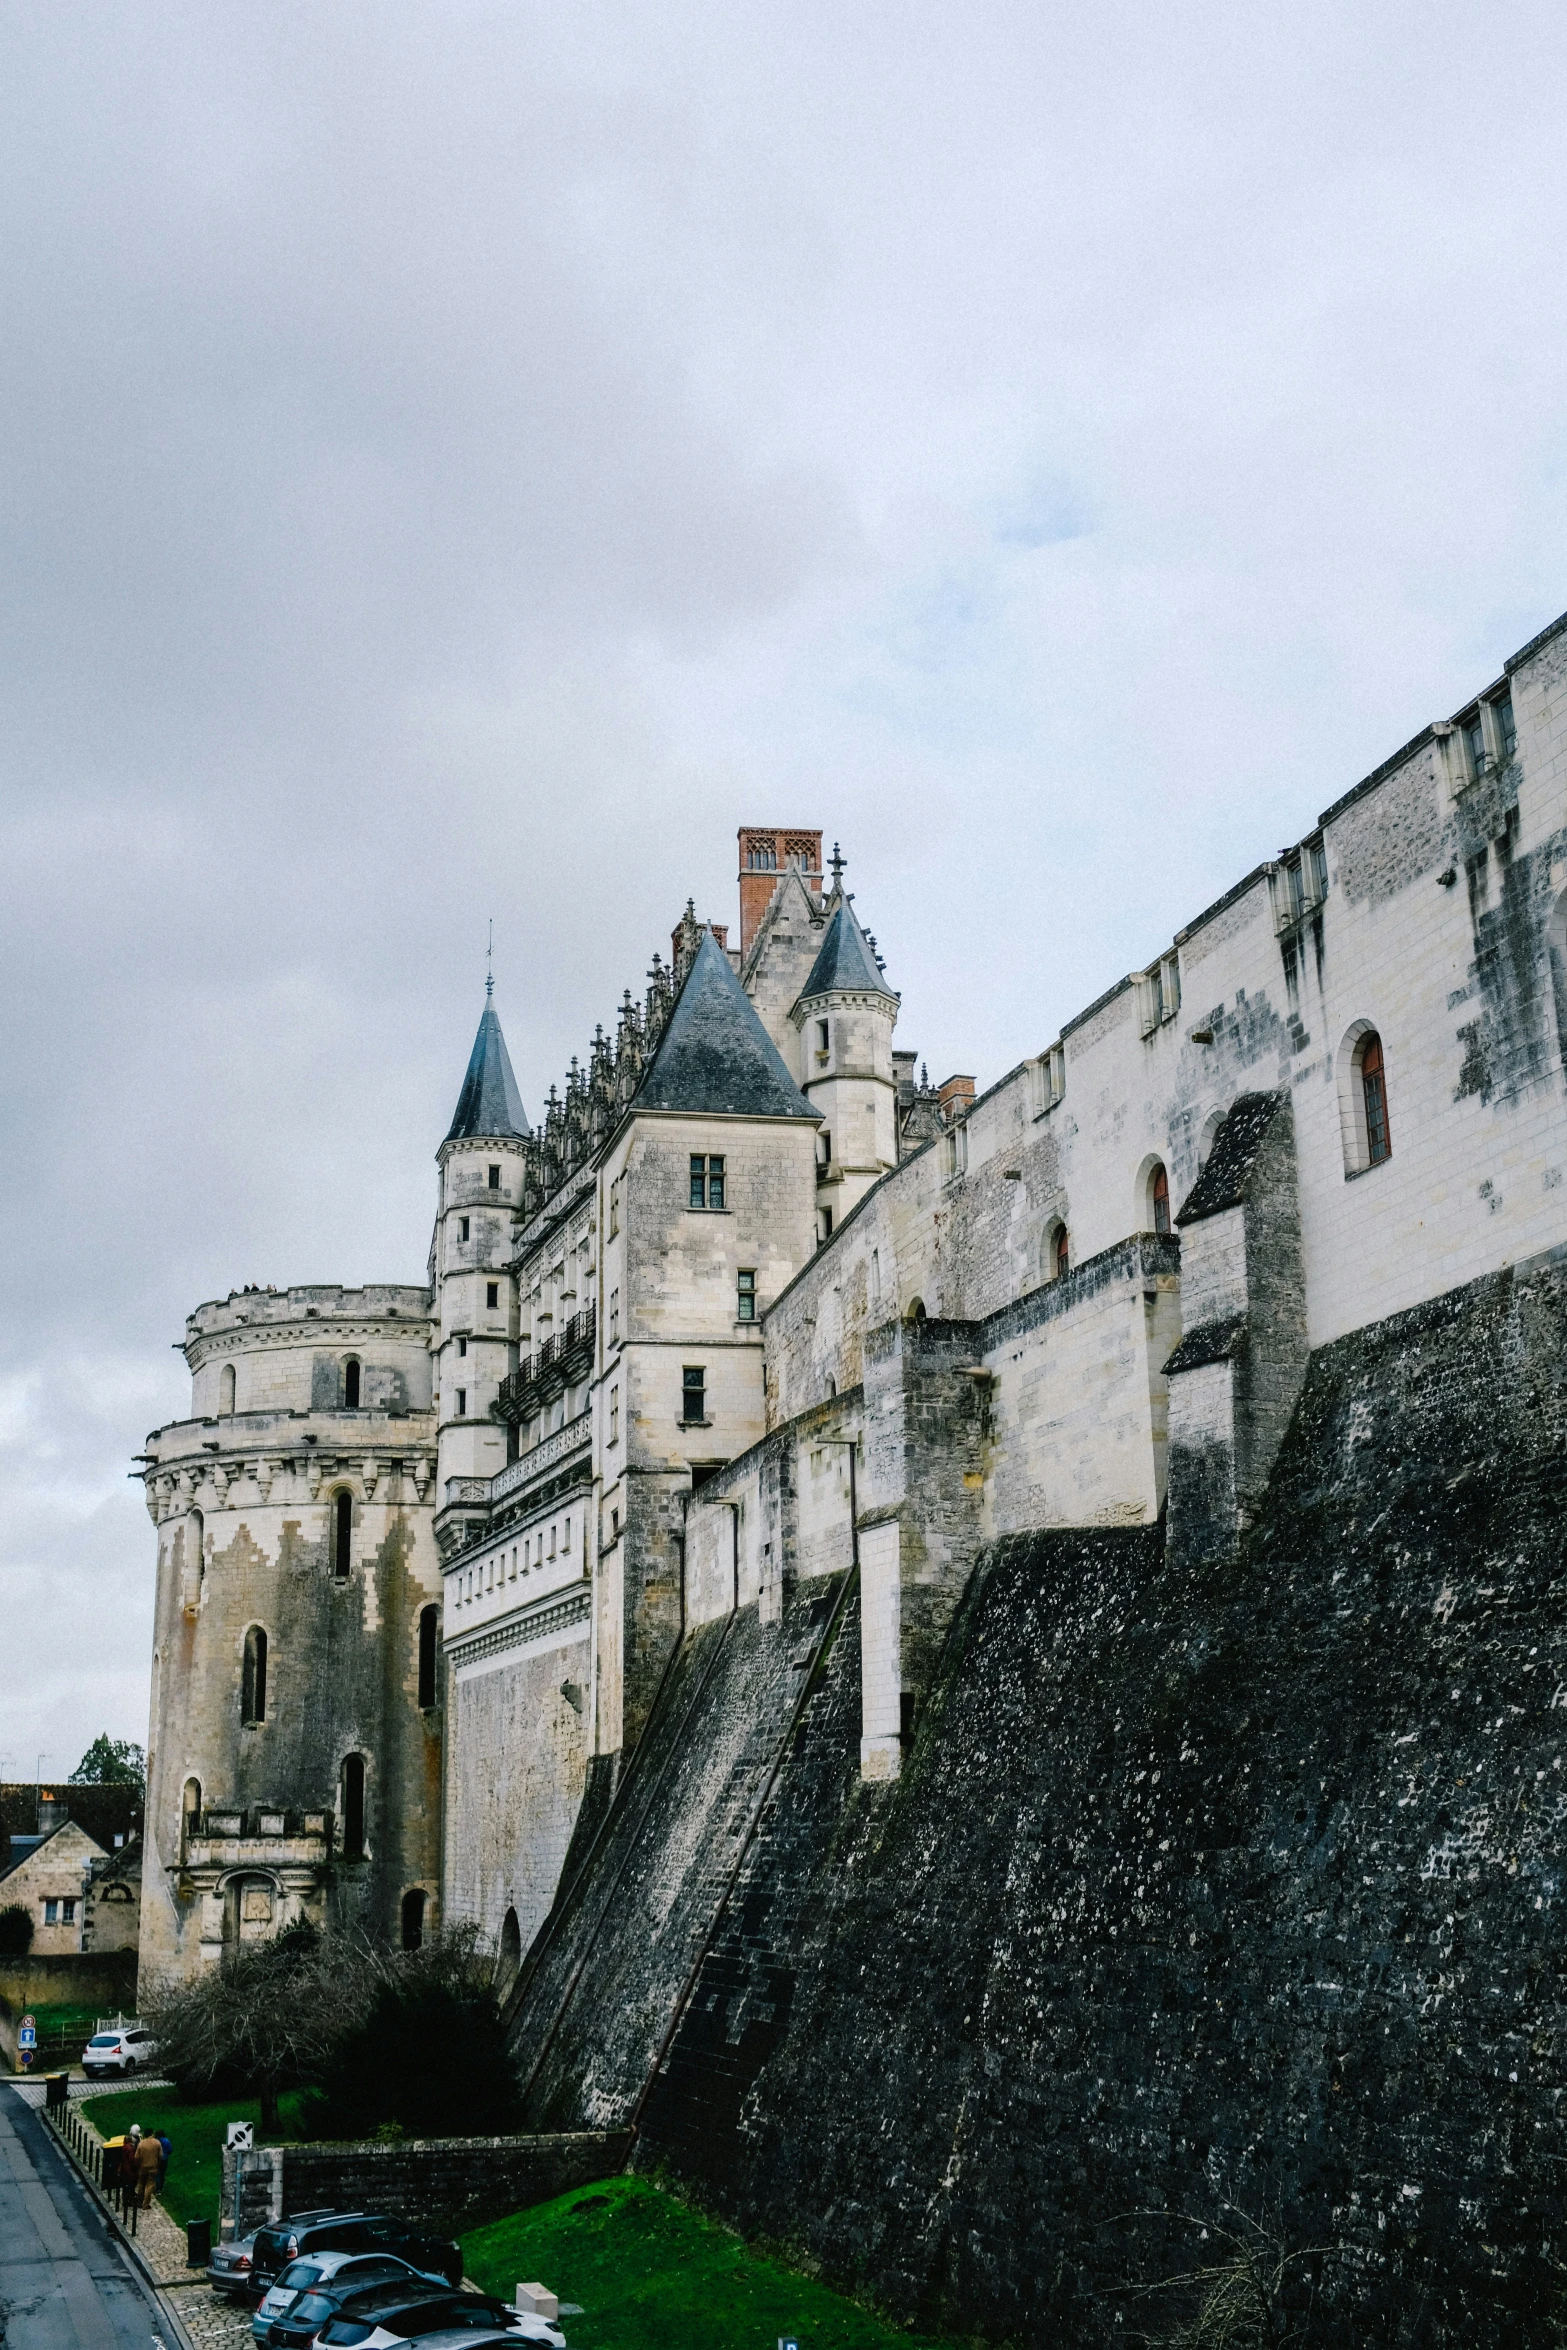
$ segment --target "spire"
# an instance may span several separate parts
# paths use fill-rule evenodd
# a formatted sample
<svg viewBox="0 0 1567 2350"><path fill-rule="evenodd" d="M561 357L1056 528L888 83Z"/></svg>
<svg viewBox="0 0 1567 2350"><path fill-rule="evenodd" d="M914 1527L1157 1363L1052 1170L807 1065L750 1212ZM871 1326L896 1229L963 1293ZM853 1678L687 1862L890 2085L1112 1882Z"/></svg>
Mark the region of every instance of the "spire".
<svg viewBox="0 0 1567 2350"><path fill-rule="evenodd" d="M709 929L703 929L690 966L634 1105L638 1109L723 1112L764 1117L812 1119L817 1116L797 1086L744 991L726 953Z"/></svg>
<svg viewBox="0 0 1567 2350"><path fill-rule="evenodd" d="M820 948L799 999L803 1001L837 992L869 992L895 998L872 946L858 921L849 898L841 897L833 910Z"/></svg>
<svg viewBox="0 0 1567 2350"><path fill-rule="evenodd" d="M525 1136L529 1129L499 1021L492 1005L493 973L486 979L486 1005L479 1024L447 1141Z"/></svg>

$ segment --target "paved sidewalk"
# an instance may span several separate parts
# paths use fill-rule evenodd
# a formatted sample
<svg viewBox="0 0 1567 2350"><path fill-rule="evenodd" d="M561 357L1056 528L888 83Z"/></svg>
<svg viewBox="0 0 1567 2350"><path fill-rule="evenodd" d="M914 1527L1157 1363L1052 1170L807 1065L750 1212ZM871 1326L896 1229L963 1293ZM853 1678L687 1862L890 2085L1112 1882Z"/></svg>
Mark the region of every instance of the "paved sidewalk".
<svg viewBox="0 0 1567 2350"><path fill-rule="evenodd" d="M253 2350L250 2307L232 2303L215 2293L201 2271L192 2271L186 2264L187 2241L183 2226L172 2218L160 2202L156 2201L136 2214L135 2249L162 2291L177 2293L179 2321L198 2350ZM85 2128L102 2144L102 2134L83 2118ZM146 2087L147 2083L131 2083L131 2087Z"/></svg>
<svg viewBox="0 0 1567 2350"><path fill-rule="evenodd" d="M162 2313L135 2270L116 2245L102 2213L40 2117L19 2100L0 2098L0 2326L8 2350L165 2350Z"/></svg>

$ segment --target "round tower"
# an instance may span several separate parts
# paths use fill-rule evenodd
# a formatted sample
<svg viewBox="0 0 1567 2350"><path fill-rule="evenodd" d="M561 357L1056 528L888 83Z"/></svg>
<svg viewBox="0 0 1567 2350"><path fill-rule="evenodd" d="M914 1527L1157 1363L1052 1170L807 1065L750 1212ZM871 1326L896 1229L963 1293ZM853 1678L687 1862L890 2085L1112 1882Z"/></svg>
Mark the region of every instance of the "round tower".
<svg viewBox="0 0 1567 2350"><path fill-rule="evenodd" d="M505 1466L516 1434L490 1414L502 1382L518 1363L518 1311L512 1263L515 1233L522 1220L529 1128L492 997L493 981L486 981L486 1000L450 1129L438 1152L439 1190L431 1262L435 1307L435 1393L438 1433L436 1536L443 1556L461 1547L470 1524L484 1521L489 1499L489 1480Z"/></svg>
<svg viewBox="0 0 1567 2350"><path fill-rule="evenodd" d="M897 1162L897 1086L892 1057L892 1039L899 1003L840 883L833 891L822 945L790 1017L799 1037L800 1088L825 1121L818 1140L817 1201L818 1239L826 1239L865 1192ZM842 869L835 852L835 881Z"/></svg>
<svg viewBox="0 0 1567 2350"><path fill-rule="evenodd" d="M268 1936L302 1916L324 1927L353 1922L383 1939L416 1939L433 1920L439 1892L440 1763L439 1574L433 1535L435 1420L431 1407L430 1298L420 1287L318 1287L238 1291L190 1316L183 1348L192 1373L191 1416L153 1432L139 1466L159 1542L140 1957L152 1974L188 1973L235 1941Z"/></svg>

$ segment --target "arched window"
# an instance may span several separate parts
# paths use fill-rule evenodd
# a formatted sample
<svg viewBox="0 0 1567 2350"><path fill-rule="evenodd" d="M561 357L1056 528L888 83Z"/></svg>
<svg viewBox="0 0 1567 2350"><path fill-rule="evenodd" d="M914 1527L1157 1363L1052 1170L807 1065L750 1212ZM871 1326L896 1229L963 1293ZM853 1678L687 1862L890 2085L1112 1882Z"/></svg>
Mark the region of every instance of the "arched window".
<svg viewBox="0 0 1567 2350"><path fill-rule="evenodd" d="M1054 1237L1054 1274L1057 1279L1064 1278L1070 1270L1070 1248L1067 1228L1064 1224L1057 1227Z"/></svg>
<svg viewBox="0 0 1567 2350"><path fill-rule="evenodd" d="M437 1651L440 1611L436 1605L428 1605L420 1612L418 1628L418 1703L421 1708L431 1708L437 1703Z"/></svg>
<svg viewBox="0 0 1567 2350"><path fill-rule="evenodd" d="M201 1812L201 1788L199 1780L193 1777L186 1781L182 1792L180 1849L183 1860L190 1840L198 1831L198 1825Z"/></svg>
<svg viewBox="0 0 1567 2350"><path fill-rule="evenodd" d="M234 1365L228 1364L222 1367L220 1378L220 1388L219 1409L221 1415L232 1415L236 1407L236 1374Z"/></svg>
<svg viewBox="0 0 1567 2350"><path fill-rule="evenodd" d="M1062 1219L1052 1219L1046 1229L1043 1243L1041 1272L1043 1280L1050 1281L1061 1278L1069 1268L1069 1249L1067 1229Z"/></svg>
<svg viewBox="0 0 1567 2350"><path fill-rule="evenodd" d="M1154 1171L1150 1187L1150 1201L1153 1228L1156 1234L1168 1235L1171 1228L1168 1170L1160 1163Z"/></svg>
<svg viewBox="0 0 1567 2350"><path fill-rule="evenodd" d="M363 1858L365 1850L365 1767L363 1757L357 1754L349 1754L343 1761L341 1775L342 1845L345 1858Z"/></svg>
<svg viewBox="0 0 1567 2350"><path fill-rule="evenodd" d="M1375 1166L1387 1161L1391 1153L1384 1059L1379 1035L1372 1030L1363 1039L1358 1050L1358 1069L1365 1123L1367 1165Z"/></svg>
<svg viewBox="0 0 1567 2350"><path fill-rule="evenodd" d="M192 1509L187 1516L185 1530L185 1551L182 1574L182 1605L187 1615L194 1615L200 1608L205 1567L204 1554L204 1517L200 1509Z"/></svg>
<svg viewBox="0 0 1567 2350"><path fill-rule="evenodd" d="M410 1888L403 1896L401 1907L401 1943L404 1951L416 1951L422 1946L427 1893L421 1888Z"/></svg>
<svg viewBox="0 0 1567 2350"><path fill-rule="evenodd" d="M344 1392L344 1408L352 1410L360 1408L361 1384L361 1365L357 1358L349 1357L344 1366L343 1384Z"/></svg>
<svg viewBox="0 0 1567 2350"><path fill-rule="evenodd" d="M266 1719L268 1651L268 1639L266 1631L261 1626L253 1625L247 1629L244 1639L242 1677L242 1725L257 1726Z"/></svg>
<svg viewBox="0 0 1567 2350"><path fill-rule="evenodd" d="M333 1501L332 1534L332 1571L338 1581L346 1580L351 1570L352 1556L353 1503L351 1494L345 1489L338 1492Z"/></svg>
<svg viewBox="0 0 1567 2350"><path fill-rule="evenodd" d="M515 1907L509 1907L503 1922L500 1939L497 1981L497 1996L503 2002L512 1986L520 1969L522 1955L520 1926Z"/></svg>
<svg viewBox="0 0 1567 2350"><path fill-rule="evenodd" d="M909 1305L903 1318L907 1323L921 1323L927 1318L926 1311L922 1300L916 1297Z"/></svg>

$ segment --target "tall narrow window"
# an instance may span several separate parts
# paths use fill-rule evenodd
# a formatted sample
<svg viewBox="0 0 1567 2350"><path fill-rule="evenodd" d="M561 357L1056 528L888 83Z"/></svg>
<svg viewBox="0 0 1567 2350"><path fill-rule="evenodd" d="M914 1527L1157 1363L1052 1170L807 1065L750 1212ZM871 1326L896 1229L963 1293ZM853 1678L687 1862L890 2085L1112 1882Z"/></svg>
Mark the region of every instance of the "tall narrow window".
<svg viewBox="0 0 1567 2350"><path fill-rule="evenodd" d="M611 1290L609 1301L609 1318L608 1341L611 1346L619 1345L620 1336L620 1293L618 1288Z"/></svg>
<svg viewBox="0 0 1567 2350"><path fill-rule="evenodd" d="M422 1946L426 1900L425 1890L413 1887L404 1894L401 1907L401 1934L402 1948L406 1951L417 1951Z"/></svg>
<svg viewBox="0 0 1567 2350"><path fill-rule="evenodd" d="M682 1419L685 1425L701 1425L706 1419L705 1380L705 1368L701 1366L684 1366L683 1371L682 1404Z"/></svg>
<svg viewBox="0 0 1567 2350"><path fill-rule="evenodd" d="M1510 762L1516 756L1516 723L1510 693L1499 698L1493 705L1503 761Z"/></svg>
<svg viewBox="0 0 1567 2350"><path fill-rule="evenodd" d="M1064 1278L1070 1270L1070 1246L1067 1228L1063 1224L1056 1227L1053 1244L1053 1265L1054 1275L1057 1279Z"/></svg>
<svg viewBox="0 0 1567 2350"><path fill-rule="evenodd" d="M198 1834L201 1809L201 1789L199 1780L192 1778L185 1782L182 1796L181 1819L181 1856L183 1860L191 1839Z"/></svg>
<svg viewBox="0 0 1567 2350"><path fill-rule="evenodd" d="M488 1188L493 1191L499 1191L501 1184L501 1169L499 1164L491 1163L488 1167Z"/></svg>
<svg viewBox="0 0 1567 2350"><path fill-rule="evenodd" d="M1484 772L1486 761L1483 727L1480 714L1477 710L1471 717L1463 721L1461 729L1464 741L1470 776L1477 777Z"/></svg>
<svg viewBox="0 0 1567 2350"><path fill-rule="evenodd" d="M220 1414L231 1415L235 1412L236 1380L235 1367L231 1364L223 1367L220 1378Z"/></svg>
<svg viewBox="0 0 1567 2350"><path fill-rule="evenodd" d="M486 1283L486 1306L488 1310L497 1310L499 1305L499 1283L494 1281Z"/></svg>
<svg viewBox="0 0 1567 2350"><path fill-rule="evenodd" d="M343 1761L341 1780L343 1849L346 1858L362 1858L365 1850L365 1767L362 1755L350 1754Z"/></svg>
<svg viewBox="0 0 1567 2350"><path fill-rule="evenodd" d="M333 1505L332 1546L332 1566L334 1577L339 1581L346 1580L350 1574L352 1561L352 1496L345 1489L336 1495Z"/></svg>
<svg viewBox="0 0 1567 2350"><path fill-rule="evenodd" d="M468 1216L463 1216L459 1219L458 1236L459 1242L467 1242L470 1237L470 1220Z"/></svg>
<svg viewBox="0 0 1567 2350"><path fill-rule="evenodd" d="M1374 1167L1390 1158L1391 1149L1383 1053L1379 1037L1374 1031L1363 1040L1360 1050L1360 1073L1364 1104L1368 1164Z"/></svg>
<svg viewBox="0 0 1567 2350"><path fill-rule="evenodd" d="M456 1416L466 1416L467 1408L467 1390L459 1387L456 1391Z"/></svg>
<svg viewBox="0 0 1567 2350"><path fill-rule="evenodd" d="M756 1318L756 1270L741 1268L737 1275L737 1319L742 1322L754 1322Z"/></svg>
<svg viewBox="0 0 1567 2350"><path fill-rule="evenodd" d="M468 1350L468 1340L466 1334L458 1334L457 1341L457 1349L459 1358L465 1358Z"/></svg>
<svg viewBox="0 0 1567 2350"><path fill-rule="evenodd" d="M418 1627L418 1704L423 1709L431 1708L437 1703L437 1649L440 1611L436 1605L428 1605L420 1612Z"/></svg>
<svg viewBox="0 0 1567 2350"><path fill-rule="evenodd" d="M344 1408L354 1410L360 1409L361 1393L361 1366L358 1359L350 1357L344 1365Z"/></svg>
<svg viewBox="0 0 1567 2350"><path fill-rule="evenodd" d="M618 1385L610 1391L608 1442L610 1446L618 1445L620 1434L620 1402Z"/></svg>
<svg viewBox="0 0 1567 2350"><path fill-rule="evenodd" d="M1151 1188L1151 1196L1154 1231L1159 1234L1168 1234L1171 1229L1168 1174L1162 1165L1155 1170Z"/></svg>
<svg viewBox="0 0 1567 2350"><path fill-rule="evenodd" d="M265 1720L267 1696L268 1639L265 1630L259 1626L252 1625L245 1634L243 1653L241 1707L243 1726L258 1726Z"/></svg>
<svg viewBox="0 0 1567 2350"><path fill-rule="evenodd" d="M817 1040L817 1051L819 1058L825 1059L830 1051L830 1025L828 1019L819 1019L816 1024Z"/></svg>

